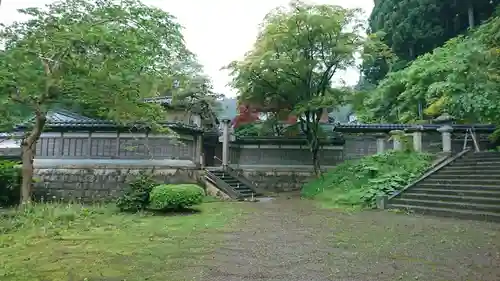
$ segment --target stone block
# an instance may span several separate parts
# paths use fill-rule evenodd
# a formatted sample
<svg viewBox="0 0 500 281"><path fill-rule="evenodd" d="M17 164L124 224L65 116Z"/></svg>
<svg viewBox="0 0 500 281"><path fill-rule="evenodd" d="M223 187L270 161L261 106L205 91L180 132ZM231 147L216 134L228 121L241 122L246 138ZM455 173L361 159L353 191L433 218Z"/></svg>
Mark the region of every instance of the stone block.
<svg viewBox="0 0 500 281"><path fill-rule="evenodd" d="M377 209L381 209L382 210L387 209L388 201L388 196L386 195L376 196L376 203Z"/></svg>

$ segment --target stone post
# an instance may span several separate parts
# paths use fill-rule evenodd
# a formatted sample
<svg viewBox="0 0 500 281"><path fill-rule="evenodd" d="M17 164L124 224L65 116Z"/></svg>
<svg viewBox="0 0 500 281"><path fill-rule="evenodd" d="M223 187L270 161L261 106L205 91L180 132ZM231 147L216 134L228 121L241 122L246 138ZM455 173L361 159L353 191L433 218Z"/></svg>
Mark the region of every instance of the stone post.
<svg viewBox="0 0 500 281"><path fill-rule="evenodd" d="M222 163L223 167L227 167L229 163L229 150L230 130L230 120L228 119L224 119L223 121L222 119L223 129L223 134L222 143L223 141L222 150Z"/></svg>
<svg viewBox="0 0 500 281"><path fill-rule="evenodd" d="M385 151L385 144L386 134L382 133L378 133L380 134L376 134L376 147L378 155L380 153L386 152Z"/></svg>
<svg viewBox="0 0 500 281"><path fill-rule="evenodd" d="M196 145L197 143L196 153L197 151L196 155L197 159L194 159L199 163L200 167L204 167L204 157L203 146L204 148L203 141L203 137L204 136L200 135L195 138L197 138Z"/></svg>
<svg viewBox="0 0 500 281"><path fill-rule="evenodd" d="M454 117L445 112L443 114L435 119L434 118L434 123L439 124L441 124L441 127L436 130L441 133L442 139L442 145L443 153L448 154L452 153L451 140L451 133L453 129L452 125L455 119Z"/></svg>
<svg viewBox="0 0 500 281"><path fill-rule="evenodd" d="M400 138L403 132L398 130L392 130L394 131L390 131L389 133L391 136L393 143L393 149L397 151L401 151L403 149L402 144Z"/></svg>
<svg viewBox="0 0 500 281"><path fill-rule="evenodd" d="M450 153L452 152L451 141L451 133L453 130L453 128L449 125L443 125L443 126L437 129L437 131L441 133L442 139L442 148L444 153Z"/></svg>
<svg viewBox="0 0 500 281"><path fill-rule="evenodd" d="M423 151L422 150L422 131L417 130L412 133L413 137L413 147L414 151L419 152Z"/></svg>
<svg viewBox="0 0 500 281"><path fill-rule="evenodd" d="M381 209L382 210L387 209L388 202L388 198L390 198L386 195L376 196L376 203L377 209Z"/></svg>

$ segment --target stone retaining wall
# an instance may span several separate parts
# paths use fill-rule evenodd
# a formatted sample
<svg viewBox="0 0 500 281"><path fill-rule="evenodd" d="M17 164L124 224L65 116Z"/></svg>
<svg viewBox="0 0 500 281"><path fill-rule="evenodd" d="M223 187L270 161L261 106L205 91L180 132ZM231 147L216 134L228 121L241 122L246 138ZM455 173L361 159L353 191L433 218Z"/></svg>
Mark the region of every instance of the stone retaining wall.
<svg viewBox="0 0 500 281"><path fill-rule="evenodd" d="M122 194L127 186L127 183L135 178L142 172L152 173L157 180L162 183L198 183L201 174L199 169L194 166L181 167L177 166L116 165L81 165L48 166L36 167L35 172L35 183L33 192L36 199L50 201L58 200L65 201L92 202L105 202L113 200Z"/></svg>
<svg viewBox="0 0 500 281"><path fill-rule="evenodd" d="M289 167L267 166L252 166L250 167L240 166L238 167L233 167L234 171L245 177L260 189L269 192L282 192L299 191L304 183L312 179L314 175L313 170L310 166Z"/></svg>

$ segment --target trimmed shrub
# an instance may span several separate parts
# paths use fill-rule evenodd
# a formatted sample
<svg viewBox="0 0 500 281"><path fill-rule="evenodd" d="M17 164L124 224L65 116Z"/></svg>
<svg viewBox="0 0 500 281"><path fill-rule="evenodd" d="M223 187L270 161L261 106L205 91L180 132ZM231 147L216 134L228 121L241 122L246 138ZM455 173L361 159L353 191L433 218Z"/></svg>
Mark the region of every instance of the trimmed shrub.
<svg viewBox="0 0 500 281"><path fill-rule="evenodd" d="M158 184L152 177L152 176L142 172L139 176L132 181L128 183L128 188L121 197L117 200L116 204L120 211L125 212L135 212L139 211L144 210L149 206L150 202L150 193L154 186Z"/></svg>
<svg viewBox="0 0 500 281"><path fill-rule="evenodd" d="M21 170L18 163L13 161L0 160L0 207L7 207L15 205L19 203L20 199L20 195L21 181L22 177L21 174Z"/></svg>
<svg viewBox="0 0 500 281"><path fill-rule="evenodd" d="M203 200L204 196L204 192L202 188L197 185L193 184L180 184L176 185L170 184L172 185L160 185L154 187L150 194L150 205L152 209L159 210L178 210L190 207L196 205L201 204Z"/></svg>

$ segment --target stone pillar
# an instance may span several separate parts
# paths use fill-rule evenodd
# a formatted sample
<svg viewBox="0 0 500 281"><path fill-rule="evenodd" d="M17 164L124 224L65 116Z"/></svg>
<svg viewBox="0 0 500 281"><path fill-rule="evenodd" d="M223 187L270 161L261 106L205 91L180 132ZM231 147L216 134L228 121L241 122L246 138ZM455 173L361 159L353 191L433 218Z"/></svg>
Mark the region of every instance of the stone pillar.
<svg viewBox="0 0 500 281"><path fill-rule="evenodd" d="M202 125L201 116L197 114L193 114L195 115L192 115L192 121L196 126L201 127L202 127Z"/></svg>
<svg viewBox="0 0 500 281"><path fill-rule="evenodd" d="M449 125L443 125L443 126L437 129L437 131L441 133L442 139L442 148L444 153L450 153L452 152L451 141L451 133L453 130L453 128Z"/></svg>
<svg viewBox="0 0 500 281"><path fill-rule="evenodd" d="M412 133L413 137L413 147L414 151L419 152L423 151L422 150L422 131L416 131Z"/></svg>
<svg viewBox="0 0 500 281"><path fill-rule="evenodd" d="M391 136L393 143L393 149L397 151L401 151L403 149L402 144L400 137L402 136L403 132L398 130L394 130L389 132Z"/></svg>
<svg viewBox="0 0 500 281"><path fill-rule="evenodd" d="M376 135L376 143L377 153L381 153L385 152L385 144L386 134L381 133Z"/></svg>
<svg viewBox="0 0 500 281"><path fill-rule="evenodd" d="M454 117L450 115L446 112L445 111L442 115L435 119L434 118L434 123L439 124L441 124L441 127L436 130L441 133L442 139L442 143L443 153L448 154L452 153L451 140L451 133L453 129L452 125L455 119Z"/></svg>
<svg viewBox="0 0 500 281"><path fill-rule="evenodd" d="M382 210L387 209L388 201L388 197L387 195L383 195L381 196L377 196L376 199L376 203L377 209L381 209Z"/></svg>
<svg viewBox="0 0 500 281"><path fill-rule="evenodd" d="M196 153L195 157L196 157L195 161L202 167L204 167L204 162L203 141L203 137L204 136L200 135L196 137Z"/></svg>
<svg viewBox="0 0 500 281"><path fill-rule="evenodd" d="M222 163L223 167L227 167L229 163L229 150L230 130L230 121L229 119L225 119L223 121L222 119L223 129L222 144L223 142L222 149Z"/></svg>

